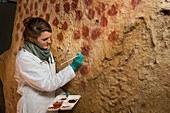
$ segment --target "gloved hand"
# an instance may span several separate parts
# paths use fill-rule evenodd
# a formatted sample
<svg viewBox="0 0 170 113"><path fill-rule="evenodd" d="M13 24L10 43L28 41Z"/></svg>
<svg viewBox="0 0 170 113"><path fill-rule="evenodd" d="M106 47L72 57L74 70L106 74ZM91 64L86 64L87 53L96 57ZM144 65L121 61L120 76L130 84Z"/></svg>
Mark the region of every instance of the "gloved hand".
<svg viewBox="0 0 170 113"><path fill-rule="evenodd" d="M78 53L76 58L74 58L72 63L70 65L73 69L74 71L78 69L82 64L84 59L83 55L80 53Z"/></svg>

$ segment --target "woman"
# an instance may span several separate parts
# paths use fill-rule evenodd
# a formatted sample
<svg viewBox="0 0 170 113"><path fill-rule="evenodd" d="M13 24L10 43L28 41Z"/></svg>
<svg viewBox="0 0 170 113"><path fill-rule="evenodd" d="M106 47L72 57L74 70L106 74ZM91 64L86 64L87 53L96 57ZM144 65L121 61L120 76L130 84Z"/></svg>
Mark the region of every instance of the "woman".
<svg viewBox="0 0 170 113"><path fill-rule="evenodd" d="M69 65L62 70L57 73L56 72L55 62L53 58L52 54L50 51L51 38L52 34L52 30L48 22L40 18L36 18L28 17L23 21L25 28L24 32L23 33L24 41L24 45L17 55L16 60L16 71L15 78L18 83L18 88L17 92L21 95L21 97L17 105L17 113L48 113L47 109L51 101L55 98L57 92L57 94L63 93L60 87L62 87L63 86L76 76L74 71L75 71L82 65L83 61L83 55L81 54L77 54L77 56L70 65Z"/></svg>

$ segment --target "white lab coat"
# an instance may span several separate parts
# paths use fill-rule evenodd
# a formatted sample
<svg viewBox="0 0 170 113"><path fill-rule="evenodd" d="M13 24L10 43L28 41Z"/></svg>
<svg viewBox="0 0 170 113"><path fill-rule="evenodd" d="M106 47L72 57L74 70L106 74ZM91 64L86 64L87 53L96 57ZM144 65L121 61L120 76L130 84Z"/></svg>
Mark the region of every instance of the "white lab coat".
<svg viewBox="0 0 170 113"><path fill-rule="evenodd" d="M31 53L24 49L23 49L17 54L16 63L16 69L15 78L18 83L18 88L17 92L21 95L21 97L17 105L17 113L49 113L47 109L51 101L55 98L56 94L56 92L61 93L60 91L62 91L60 87L64 86L68 82L75 77L75 75L74 71L70 65L66 67L62 70L57 73L56 72L55 62L52 56L52 63L49 64L47 61L42 62L40 59Z"/></svg>

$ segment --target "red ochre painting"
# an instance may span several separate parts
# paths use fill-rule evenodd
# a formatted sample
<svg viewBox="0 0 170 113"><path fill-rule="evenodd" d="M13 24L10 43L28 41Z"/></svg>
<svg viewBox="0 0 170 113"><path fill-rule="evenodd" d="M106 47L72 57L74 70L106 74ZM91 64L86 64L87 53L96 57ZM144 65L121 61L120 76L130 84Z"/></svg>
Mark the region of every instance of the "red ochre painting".
<svg viewBox="0 0 170 113"><path fill-rule="evenodd" d="M110 46L114 47L116 42L119 38L120 29L115 26L114 23L120 11L123 6L121 2L117 1L110 2L108 4L107 0L100 1L88 0L48 0L50 1L38 0L31 1L27 0L18 0L17 12L16 19L15 41L17 42L23 40L22 35L23 28L22 21L25 17L32 16L39 17L43 18L50 23L53 29L54 34L52 38L54 45L52 49L57 50L56 48L59 47L64 51L64 48L70 49L66 52L72 51L76 52L75 48L85 56L85 63L89 65L83 65L80 69L80 75L88 75L90 70L91 72L92 70L91 66L94 64L88 62L92 60L96 57L99 58L103 56L91 56L94 51L96 52L96 55L99 54L98 52L102 51ZM132 0L129 4L132 8L133 11L142 0ZM104 43L108 43L108 46L100 46L101 51L95 51L99 49L96 47L102 44L102 39ZM71 47L69 46L74 44L81 43L75 47ZM15 55L22 46L19 46L15 53ZM62 47L67 46L69 47Z"/></svg>

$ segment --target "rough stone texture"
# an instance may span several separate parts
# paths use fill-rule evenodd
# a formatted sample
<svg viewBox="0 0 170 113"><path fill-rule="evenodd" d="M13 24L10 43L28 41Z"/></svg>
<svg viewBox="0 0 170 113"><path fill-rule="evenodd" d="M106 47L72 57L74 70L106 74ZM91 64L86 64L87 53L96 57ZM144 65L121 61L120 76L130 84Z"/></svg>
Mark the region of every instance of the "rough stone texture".
<svg viewBox="0 0 170 113"><path fill-rule="evenodd" d="M68 113L169 113L170 109L170 26L170 0L164 0L101 0L37 0L32 1L26 0L18 0L17 11L15 19L15 23L11 48L0 57L0 76L4 86L5 101L7 113L15 113L16 109L16 104L19 96L16 92L17 85L13 77L15 65L15 57L18 51L22 46L22 33L23 29L22 20L29 16L38 16L44 18L52 25L53 31L53 43L51 47L57 64L57 69L58 71L70 63L60 66L61 63L74 56L77 52L81 52L85 57L85 61L80 69L76 72L77 76L63 88L71 94L79 94L82 96L75 108ZM66 113L69 111L65 111L62 113Z"/></svg>

